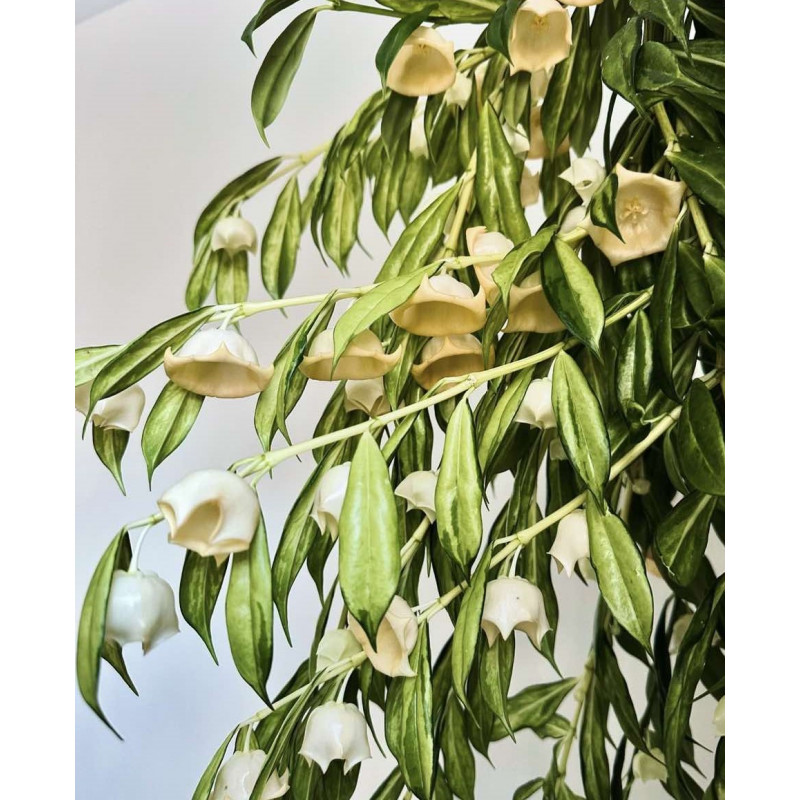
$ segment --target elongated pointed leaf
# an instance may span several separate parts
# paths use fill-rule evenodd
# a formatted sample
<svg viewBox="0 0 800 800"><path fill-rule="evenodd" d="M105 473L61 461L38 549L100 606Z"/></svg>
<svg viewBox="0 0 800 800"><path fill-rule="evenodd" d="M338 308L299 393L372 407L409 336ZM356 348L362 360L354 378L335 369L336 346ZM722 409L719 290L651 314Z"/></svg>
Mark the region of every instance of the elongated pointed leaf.
<svg viewBox="0 0 800 800"><path fill-rule="evenodd" d="M584 791L586 800L607 800L610 796L609 764L605 744L607 733L608 701L599 690L598 681L593 679L587 691L579 737L579 748Z"/></svg>
<svg viewBox="0 0 800 800"><path fill-rule="evenodd" d="M635 67L639 50L641 46L643 21L640 17L634 17L611 38L603 50L601 72L604 83L634 105L643 116L646 111L636 91L635 84Z"/></svg>
<svg viewBox="0 0 800 800"><path fill-rule="evenodd" d="M721 214L725 215L725 144L684 136L679 138L680 149L668 150L665 156L676 169L680 177L698 196Z"/></svg>
<svg viewBox="0 0 800 800"><path fill-rule="evenodd" d="M655 282L651 306L651 310L654 333L654 348L657 368L656 375L662 389L673 399L677 401L682 400L677 392L673 375L674 365L672 323L672 310L677 274L677 261L679 230L677 225L671 235L661 261L661 267Z"/></svg>
<svg viewBox="0 0 800 800"><path fill-rule="evenodd" d="M106 639L103 643L102 650L102 658L111 665L134 694L138 695L138 691L129 674L123 657L121 645L113 640Z"/></svg>
<svg viewBox="0 0 800 800"><path fill-rule="evenodd" d="M681 44L684 50L688 52L688 44L684 22L687 5L686 0L631 0L631 6L637 13L646 18L654 20L666 27Z"/></svg>
<svg viewBox="0 0 800 800"><path fill-rule="evenodd" d="M261 271L263 284L270 296L282 299L294 275L302 230L300 195L298 180L294 176L286 185L278 197L270 220L261 243Z"/></svg>
<svg viewBox="0 0 800 800"><path fill-rule="evenodd" d="M692 381L677 428L677 450L683 475L693 487L705 493L720 496L725 494L725 453L722 429L718 414L709 390L700 379Z"/></svg>
<svg viewBox="0 0 800 800"><path fill-rule="evenodd" d="M652 330L646 312L639 310L628 327L617 352L616 375L616 394L625 417L632 422L641 422L648 404L653 366L653 341Z"/></svg>
<svg viewBox="0 0 800 800"><path fill-rule="evenodd" d="M204 557L187 549L180 581L179 596L179 606L184 619L198 634L208 649L214 661L218 662L211 635L211 620L227 569L228 559L218 566L214 557Z"/></svg>
<svg viewBox="0 0 800 800"><path fill-rule="evenodd" d="M228 748L234 736L238 730L238 726L230 733L218 748L200 779L200 780L192 796L192 800L206 800L210 797L214 782L221 766Z"/></svg>
<svg viewBox="0 0 800 800"><path fill-rule="evenodd" d="M491 275L492 279L498 287L505 306L508 307L510 289L519 273L527 261L537 254L542 253L549 243L557 230L557 226L549 226L539 230L534 236L517 246L506 255Z"/></svg>
<svg viewBox="0 0 800 800"><path fill-rule="evenodd" d="M451 696L447 702L441 736L441 747L444 759L444 769L453 792L462 800L474 800L476 772L475 767L475 757L468 743L465 713L459 705L455 697Z"/></svg>
<svg viewBox="0 0 800 800"><path fill-rule="evenodd" d="M616 217L616 202L618 187L618 176L614 173L610 173L606 178L593 196L589 204L589 211L592 222L599 227L603 227L610 231L621 240L625 241L619 229Z"/></svg>
<svg viewBox="0 0 800 800"><path fill-rule="evenodd" d="M107 428L103 428L93 424L92 429L93 446L98 457L114 478L123 495L126 493L123 480L121 464L130 436L129 431Z"/></svg>
<svg viewBox="0 0 800 800"><path fill-rule="evenodd" d="M92 380L108 362L122 349L123 345L107 345L103 346L93 346L75 349L75 387L79 386Z"/></svg>
<svg viewBox="0 0 800 800"><path fill-rule="evenodd" d="M514 661L515 649L515 641L513 635L507 641L499 637L492 646L485 649L481 658L480 667L481 690L484 701L503 725L513 739L515 735L508 716L508 695Z"/></svg>
<svg viewBox="0 0 800 800"><path fill-rule="evenodd" d="M693 492L684 498L662 519L656 531L655 546L659 557L674 581L682 586L688 585L697 573L704 555L708 539L709 529L716 502L713 496L699 492Z"/></svg>
<svg viewBox="0 0 800 800"><path fill-rule="evenodd" d="M523 0L507 0L497 8L486 29L486 44L504 55L508 61L511 61L509 50L509 40L514 19L517 11L522 4Z"/></svg>
<svg viewBox="0 0 800 800"><path fill-rule="evenodd" d="M249 290L248 254L245 250L231 255L222 250L214 254L218 260L218 265L216 273L216 299L218 304L225 305L243 302L247 299Z"/></svg>
<svg viewBox="0 0 800 800"><path fill-rule="evenodd" d="M250 20L242 33L241 40L247 45L251 52L255 55L253 43L253 33L275 15L285 9L297 2L297 0L264 0L258 11Z"/></svg>
<svg viewBox="0 0 800 800"><path fill-rule="evenodd" d="M531 729L539 735L556 715L559 707L577 684L577 679L569 678L555 682L532 685L510 698L508 702L508 715L511 728L515 732L525 729ZM505 734L505 730L501 732L502 726L498 724L492 734L492 741L502 738Z"/></svg>

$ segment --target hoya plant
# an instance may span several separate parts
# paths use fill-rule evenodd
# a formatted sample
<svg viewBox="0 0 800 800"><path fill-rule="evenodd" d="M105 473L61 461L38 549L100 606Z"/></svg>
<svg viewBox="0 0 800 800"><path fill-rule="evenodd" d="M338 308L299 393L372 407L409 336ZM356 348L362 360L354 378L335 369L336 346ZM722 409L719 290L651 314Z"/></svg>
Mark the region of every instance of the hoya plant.
<svg viewBox="0 0 800 800"><path fill-rule="evenodd" d="M258 697L254 714L227 733L200 777L192 800L367 797L358 787L360 764L384 746L395 764L372 798L475 798L476 757L488 757L490 744L531 728L551 765L516 790L514 798L626 798L638 781L659 781L675 799L724 799L724 578L706 556L710 536L724 540L724 0L380 0L380 6L331 0L295 15L267 50L253 81L251 111L265 148L316 26L330 12L386 16L386 34L375 56L375 90L328 142L298 157L269 156L220 189L198 218L183 310L124 345L94 345L76 350L76 401L98 456L122 488L121 460L147 403L138 383L153 370L164 374L164 388L147 413L140 443L149 476L182 444L209 396L229 403L258 394L254 423L262 448L227 466L190 472L155 501L150 517L122 524L102 554L86 593L77 636L77 678L82 697L109 728L98 699L99 675L111 667L133 688L122 654L126 643L152 649L179 630L175 605L215 658L210 622L221 593L232 662ZM310 653L299 655L292 680L268 691L277 624L289 635L291 589L304 565L317 583L320 608ZM590 587L597 609L583 672L563 675L557 659L561 573ZM351 286L347 263L369 211L393 244L369 285ZM138 568L140 547L151 529L186 551L179 587ZM308 477L285 521L263 512L258 493L280 491L282 462L302 455ZM307 305L308 315L282 346L247 339L249 317ZM291 415L309 382L324 382L331 394L311 440L294 441ZM308 230L307 269L338 268L342 287L314 297L291 294L300 243ZM508 696L516 651L525 647L552 666L552 679ZM717 741L696 741L690 725L695 700L715 697ZM254 34L271 17L295 13L295 0L264 0L241 37L255 53ZM269 219L253 219L247 201L273 184L279 185ZM474 47L457 51L447 32L455 22L472 26ZM436 614L449 617L444 645L432 647L428 624ZM271 300L251 299L252 260ZM629 689L631 670L647 675L644 701ZM433 579L440 597L420 606L419 586ZM716 748L710 771L696 768L699 747ZM581 780L566 781L570 755L579 759ZM536 231L528 223L539 203L545 220ZM666 603L654 605L653 584L663 584ZM495 491L500 476L513 486L508 497Z"/></svg>

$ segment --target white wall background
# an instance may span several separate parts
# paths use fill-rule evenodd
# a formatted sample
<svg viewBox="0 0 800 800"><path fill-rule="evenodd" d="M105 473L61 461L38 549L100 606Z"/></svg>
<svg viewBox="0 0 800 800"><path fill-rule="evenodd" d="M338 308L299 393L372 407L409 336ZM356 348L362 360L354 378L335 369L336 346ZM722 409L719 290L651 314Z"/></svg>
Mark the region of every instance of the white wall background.
<svg viewBox="0 0 800 800"><path fill-rule="evenodd" d="M238 38L258 3L252 0L131 0L79 24L76 30L77 345L125 342L156 322L183 311L183 291L191 262L191 236L196 216L206 202L228 179L268 156L249 114L249 90L258 65ZM104 709L127 741L119 743L76 697L77 797L86 800L172 800L189 797L210 756L229 730L261 705L236 673L229 656L219 607L214 631L221 666L215 666L198 637L188 628L143 659L132 645L125 656L141 696L136 699L110 670L104 667L101 692ZM260 449L252 424L254 398L241 401L207 400L196 426L180 450L159 468L149 493L136 432L123 465L129 494L123 499L86 440L76 445L76 615L96 561L120 524L151 514L160 493L191 469L223 466ZM274 153L299 152L326 140L378 83L372 58L391 21L362 15L322 13L286 107L270 134ZM509 742L492 746L494 768L478 756L477 797L510 798L517 785L546 771L552 746L523 731L516 746ZM557 656L564 675L579 673L588 650L596 588L556 577L561 609ZM303 571L293 591L290 613L295 645L291 650L276 627L276 651L270 687L273 692L285 682L307 651L319 606L313 584ZM290 504L310 471L311 458L281 464L273 479L262 481L261 494L273 554ZM302 309L247 320L243 328L266 363L308 310ZM292 294L320 293L341 283L337 271L324 267L310 240L303 243ZM388 246L364 208L362 238L374 261L356 249L351 259L351 286L370 282ZM158 529L151 534L143 553L142 568L156 570L177 589L183 556ZM311 384L289 424L296 441L309 437L330 387ZM519 640L512 690L557 677L543 659ZM367 798L390 769L373 746L375 757L364 765L356 798ZM715 744L709 723L714 701L706 699L697 704L695 737L710 748ZM246 214L262 231L279 186L246 208ZM261 56L292 12L271 21L256 38ZM150 407L165 379L160 369L143 383ZM630 664L635 701L642 711L643 674ZM636 786L633 798L665 797L659 784ZM478 29L453 29L457 46L469 46ZM448 633L449 619L441 613L434 627L440 641ZM250 263L255 297L264 296L255 262ZM581 787L576 754L569 769L575 789ZM666 597L664 585L655 585L657 603ZM435 591L427 586L420 599L433 599Z"/></svg>

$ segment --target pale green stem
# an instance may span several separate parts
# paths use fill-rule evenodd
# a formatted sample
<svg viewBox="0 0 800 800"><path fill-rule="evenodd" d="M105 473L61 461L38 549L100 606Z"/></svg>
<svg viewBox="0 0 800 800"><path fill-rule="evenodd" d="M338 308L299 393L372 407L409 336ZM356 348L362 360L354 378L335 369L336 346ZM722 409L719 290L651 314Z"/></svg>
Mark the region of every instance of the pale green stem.
<svg viewBox="0 0 800 800"><path fill-rule="evenodd" d="M128 570L129 573L136 573L138 570L139 557L145 538L149 532L154 527L154 523L144 526L140 534L133 552L132 555Z"/></svg>
<svg viewBox="0 0 800 800"><path fill-rule="evenodd" d="M473 151L467 170L463 175L458 204L445 245L445 255L454 253L457 247L462 228L472 200L473 195L477 160L477 152Z"/></svg>
<svg viewBox="0 0 800 800"><path fill-rule="evenodd" d="M567 233L563 234L558 234L559 239L574 248L589 235L586 230L580 227L577 227Z"/></svg>
<svg viewBox="0 0 800 800"><path fill-rule="evenodd" d="M586 696L593 678L594 668L594 660L593 651L591 651L579 683L575 688L576 708L571 721L569 729L563 743L557 767L559 779L564 779L572 745L574 741L585 702Z"/></svg>
<svg viewBox="0 0 800 800"><path fill-rule="evenodd" d="M400 553L400 558L401 568L405 567L413 558L425 536L432 522L426 516L406 543L402 547Z"/></svg>

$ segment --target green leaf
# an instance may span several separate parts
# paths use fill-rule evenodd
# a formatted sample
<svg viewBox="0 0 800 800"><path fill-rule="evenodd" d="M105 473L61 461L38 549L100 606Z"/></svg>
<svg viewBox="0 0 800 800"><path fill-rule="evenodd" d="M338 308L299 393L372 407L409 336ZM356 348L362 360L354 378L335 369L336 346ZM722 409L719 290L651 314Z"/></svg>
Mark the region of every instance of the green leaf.
<svg viewBox="0 0 800 800"><path fill-rule="evenodd" d="M479 677L481 684L481 692L485 702L500 721L513 739L515 735L508 716L508 695L514 662L515 648L515 641L513 635L508 640L498 638L491 647L485 647L481 656Z"/></svg>
<svg viewBox="0 0 800 800"><path fill-rule="evenodd" d="M414 677L396 677L391 682L386 700L385 731L387 745L397 760L406 785L416 796L425 800L431 797L434 766L434 744L432 710L432 693L429 643L427 625L423 624L419 630L416 646L409 655L410 668L416 673Z"/></svg>
<svg viewBox="0 0 800 800"><path fill-rule="evenodd" d="M557 230L557 226L553 225L541 229L532 237L516 247L507 254L492 273L492 279L500 290L504 306L508 307L510 290L524 266L534 255L542 253L549 244Z"/></svg>
<svg viewBox="0 0 800 800"><path fill-rule="evenodd" d="M272 216L264 234L261 245L261 271L263 283L267 291L272 297L279 298L283 297L294 275L298 250L302 231L301 218L301 207L299 186L296 177L292 177L283 189L277 199Z"/></svg>
<svg viewBox="0 0 800 800"><path fill-rule="evenodd" d="M610 444L601 406L577 363L563 350L557 357L554 364L552 397L559 435L563 446L574 469L600 503L603 503L603 492L610 472Z"/></svg>
<svg viewBox="0 0 800 800"><path fill-rule="evenodd" d="M221 766L229 745L238 730L238 726L231 731L231 732L222 743L215 753L203 774L192 796L192 800L208 800L210 796L217 774Z"/></svg>
<svg viewBox="0 0 800 800"><path fill-rule="evenodd" d="M619 624L649 651L653 622L653 601L652 590L646 575L643 558L622 520L613 514L603 512L595 501L589 498L587 512L591 561L597 575L598 587L610 610Z"/></svg>
<svg viewBox="0 0 800 800"><path fill-rule="evenodd" d="M127 531L123 529L113 539L103 554L93 574L86 592L81 612L78 629L76 668L79 690L84 700L95 713L111 730L119 738L119 734L110 724L100 706L98 694L100 666L105 638L106 613L109 594L114 571L127 540Z"/></svg>
<svg viewBox="0 0 800 800"><path fill-rule="evenodd" d="M230 579L226 597L226 623L233 660L241 676L254 690L265 703L269 704L266 685L270 670L273 652L273 617L272 580L266 531L262 517L248 550L233 554Z"/></svg>
<svg viewBox="0 0 800 800"><path fill-rule="evenodd" d="M688 0L687 4L695 20L717 35L724 38L725 34L725 19L724 0Z"/></svg>
<svg viewBox="0 0 800 800"><path fill-rule="evenodd" d="M533 367L521 371L507 387L499 395L491 405L489 415L485 424L480 426L480 435L478 449L478 460L484 475L503 442L506 435L509 430L518 411L533 376Z"/></svg>
<svg viewBox="0 0 800 800"><path fill-rule="evenodd" d="M630 421L640 423L648 406L653 366L653 336L649 320L644 310L638 310L627 329L617 352L616 375L616 394L625 417Z"/></svg>
<svg viewBox="0 0 800 800"><path fill-rule="evenodd" d="M586 800L608 800L611 796L610 789L609 764L605 746L607 732L608 703L599 690L597 679L591 682L586 694L580 731L579 746L582 778Z"/></svg>
<svg viewBox="0 0 800 800"><path fill-rule="evenodd" d="M267 54L258 72L253 86L251 98L251 109L260 135L266 144L265 130L277 117L284 103L293 80L302 60L303 54L312 30L316 16L324 7L316 7L306 11L293 20L274 42Z"/></svg>
<svg viewBox="0 0 800 800"><path fill-rule="evenodd" d="M525 729L530 729L539 734L544 731L549 722L554 718L561 704L575 687L578 682L574 677L558 681L533 685L528 687L510 698L508 702L508 715L510 724L515 733ZM492 736L493 741L503 738L505 732L499 723L493 731Z"/></svg>
<svg viewBox="0 0 800 800"><path fill-rule="evenodd" d="M459 705L455 697L451 695L447 701L441 735L441 747L444 759L444 770L454 794L463 800L474 800L475 794L475 757L468 743L467 728L465 714Z"/></svg>
<svg viewBox="0 0 800 800"><path fill-rule="evenodd" d="M342 592L347 607L374 643L380 624L396 591L400 575L400 543L396 504L388 469L379 447L372 435L368 432L362 435L352 461L349 478L339 522L339 569Z"/></svg>
<svg viewBox="0 0 800 800"><path fill-rule="evenodd" d="M342 274L347 274L347 259L357 239L357 227L363 199L364 177L363 169L359 163L355 163L345 171L341 177L334 185L333 190L324 208L322 223L322 240L325 250Z"/></svg>
<svg viewBox="0 0 800 800"><path fill-rule="evenodd" d="M541 778L536 778L518 787L515 791L512 800L527 800L544 787L545 780Z"/></svg>
<svg viewBox="0 0 800 800"><path fill-rule="evenodd" d="M138 696L138 691L129 674L123 657L121 645L115 641L106 639L103 643L102 648L102 659L111 665L134 694Z"/></svg>
<svg viewBox="0 0 800 800"><path fill-rule="evenodd" d="M123 345L108 345L104 346L93 346L75 349L75 387L79 386L92 380L107 363L122 349Z"/></svg>
<svg viewBox="0 0 800 800"><path fill-rule="evenodd" d="M697 379L691 384L677 428L677 447L679 460L684 476L693 487L708 494L722 496L725 492L725 457L723 433L719 417L709 390L701 380Z"/></svg>
<svg viewBox="0 0 800 800"><path fill-rule="evenodd" d="M249 288L248 261L248 254L244 251L231 255L222 250L213 254L218 260L218 266L216 274L216 299L218 304L225 305L243 302L247 299Z"/></svg>
<svg viewBox="0 0 800 800"><path fill-rule="evenodd" d="M699 568L704 555L708 539L709 529L716 502L713 496L699 492L693 492L681 500L659 523L655 537L655 547L659 557L674 581L681 586L686 586L691 582Z"/></svg>
<svg viewBox="0 0 800 800"><path fill-rule="evenodd" d="M211 633L211 620L218 596L221 590L228 564L228 559L218 566L214 557L204 557L187 549L180 581L179 596L179 606L184 619L198 634L208 649L214 661L218 664Z"/></svg>
<svg viewBox="0 0 800 800"><path fill-rule="evenodd" d="M142 434L142 450L147 467L148 481L151 485L153 472L166 458L180 446L192 428L203 404L204 398L169 381L165 386L156 401L147 419Z"/></svg>
<svg viewBox="0 0 800 800"><path fill-rule="evenodd" d="M651 304L651 311L654 330L654 348L658 369L656 373L662 388L673 400L680 401L675 385L673 375L674 364L673 358L672 310L677 274L677 261L679 226L675 226L661 260L660 270L656 279Z"/></svg>
<svg viewBox="0 0 800 800"><path fill-rule="evenodd" d="M436 7L436 4L431 4L416 12L403 17L392 27L377 49L375 60L375 64L381 79L381 85L385 87L388 72L392 63L410 34L419 27Z"/></svg>
<svg viewBox="0 0 800 800"><path fill-rule="evenodd" d="M509 44L510 34L517 11L522 4L523 0L507 0L497 8L486 29L486 44L504 55L510 63Z"/></svg>
<svg viewBox="0 0 800 800"><path fill-rule="evenodd" d="M668 160L676 169L680 177L702 200L710 205L721 214L725 214L725 145L696 137L682 136L678 139L680 149L669 149L665 154Z"/></svg>
<svg viewBox="0 0 800 800"><path fill-rule="evenodd" d="M605 228L614 234L620 240L624 241L616 220L616 202L618 187L618 176L612 172L603 182L593 196L589 204L589 211L592 222L597 226Z"/></svg>
<svg viewBox="0 0 800 800"><path fill-rule="evenodd" d="M92 429L93 446L98 457L111 473L123 494L126 494L122 475L121 461L126 449L130 436L129 431L109 428L103 428L93 424Z"/></svg>
<svg viewBox="0 0 800 800"><path fill-rule="evenodd" d="M654 20L664 26L681 44L684 50L688 52L688 42L684 25L684 21L687 5L686 0L631 0L631 6L637 13L646 18Z"/></svg>
<svg viewBox="0 0 800 800"><path fill-rule="evenodd" d="M371 797L371 800L399 800L402 791L404 787L403 777L400 771L399 767L395 767Z"/></svg>
<svg viewBox="0 0 800 800"><path fill-rule="evenodd" d="M258 11L250 20L242 33L241 40L247 45L251 52L255 55L253 43L253 33L270 19L278 13L294 4L298 0L264 0Z"/></svg>
<svg viewBox="0 0 800 800"><path fill-rule="evenodd" d="M609 88L618 93L627 100L643 115L647 113L636 92L634 77L635 67L642 40L642 21L640 17L633 17L611 38L603 50L601 68L601 72L603 80Z"/></svg>
<svg viewBox="0 0 800 800"><path fill-rule="evenodd" d="M457 406L448 423L443 454L436 486L435 501L438 537L445 551L465 575L478 552L483 534L481 511L482 494L475 438L473 414L466 397Z"/></svg>
<svg viewBox="0 0 800 800"><path fill-rule="evenodd" d="M544 251L542 259L542 279L544 291L548 301L569 331L585 344L594 353L599 355L599 344L605 322L605 316L602 298L590 272L569 245L556 237L550 243Z"/></svg>

